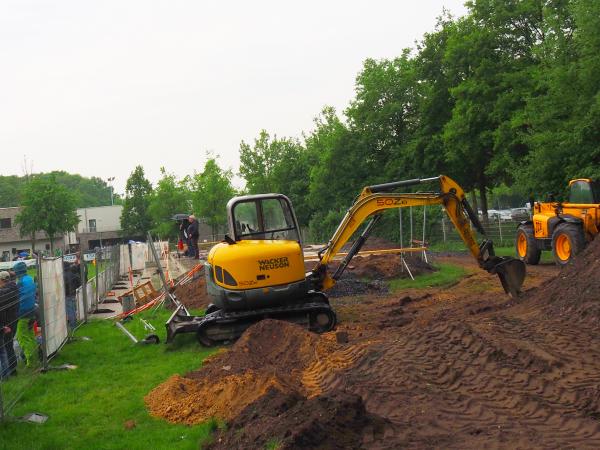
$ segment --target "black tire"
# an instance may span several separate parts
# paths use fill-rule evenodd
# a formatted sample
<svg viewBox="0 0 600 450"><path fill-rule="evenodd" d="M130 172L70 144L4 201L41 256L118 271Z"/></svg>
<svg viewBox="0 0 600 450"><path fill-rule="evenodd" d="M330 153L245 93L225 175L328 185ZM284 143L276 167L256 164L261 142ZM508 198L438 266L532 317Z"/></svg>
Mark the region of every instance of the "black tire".
<svg viewBox="0 0 600 450"><path fill-rule="evenodd" d="M530 265L536 265L539 263L541 255L541 250L538 248L534 233L533 226L529 224L522 224L517 228L517 232L515 240L515 248L517 256L520 260Z"/></svg>
<svg viewBox="0 0 600 450"><path fill-rule="evenodd" d="M552 250L556 264L563 266L567 264L578 254L585 248L585 238L582 227L576 224L570 223L561 223L555 229L552 236Z"/></svg>

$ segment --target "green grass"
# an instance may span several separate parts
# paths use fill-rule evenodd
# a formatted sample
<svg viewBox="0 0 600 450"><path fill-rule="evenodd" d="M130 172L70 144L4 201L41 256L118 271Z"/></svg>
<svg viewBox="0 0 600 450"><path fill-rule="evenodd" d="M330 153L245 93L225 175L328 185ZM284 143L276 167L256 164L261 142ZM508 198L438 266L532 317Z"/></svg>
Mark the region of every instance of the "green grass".
<svg viewBox="0 0 600 450"><path fill-rule="evenodd" d="M437 243L430 246L429 250L435 252L459 252L468 253L467 249L462 241L448 241L445 243ZM516 257L516 251L514 245L508 246L495 246L494 247L495 254L499 256L507 256ZM551 251L542 251L540 262L545 263L550 263L555 262Z"/></svg>
<svg viewBox="0 0 600 450"><path fill-rule="evenodd" d="M395 292L406 289L420 289L432 287L447 287L453 285L470 272L463 267L452 264L445 263L433 264L438 270L435 272L416 276L414 280L407 278L394 279L390 281L390 291Z"/></svg>
<svg viewBox="0 0 600 450"><path fill-rule="evenodd" d="M29 388L10 414L15 417L31 412L39 412L50 416L45 424L38 425L11 420L0 424L0 448L21 449L163 449L197 449L199 444L209 439L217 422L212 421L195 426L173 425L150 416L145 408L143 397L153 388L175 373L183 374L200 366L202 361L215 351L200 347L192 334L179 336L174 344L164 345L164 323L170 312L160 310L155 316L149 312L144 315L156 328L161 340L159 345L136 345L119 330L112 321L95 320L81 327L75 334L76 340L67 344L50 365L57 366L67 362L79 366L75 371L50 371L36 376ZM147 333L138 318L126 325L139 340ZM20 374L2 387L9 390L25 376ZM135 421L135 428L125 430L125 421ZM85 335L91 340L82 340Z"/></svg>
<svg viewBox="0 0 600 450"><path fill-rule="evenodd" d="M96 276L96 266L90 262L88 264L87 262L88 279L90 279ZM37 277L37 267L31 267L27 269L27 273L33 278ZM102 262L100 265L102 271L104 268L104 266L108 263Z"/></svg>

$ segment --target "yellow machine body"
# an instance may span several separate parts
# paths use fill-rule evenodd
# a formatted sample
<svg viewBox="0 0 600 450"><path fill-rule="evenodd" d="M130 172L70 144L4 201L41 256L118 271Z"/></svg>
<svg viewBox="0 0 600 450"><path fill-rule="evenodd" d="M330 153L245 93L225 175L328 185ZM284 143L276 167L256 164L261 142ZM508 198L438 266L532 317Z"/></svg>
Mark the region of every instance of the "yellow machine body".
<svg viewBox="0 0 600 450"><path fill-rule="evenodd" d="M530 264L538 264L541 252L545 250L552 250L556 264L566 264L590 242L600 231L600 184L590 179L582 178L570 180L568 202L534 202L532 220L523 222L518 227L516 239L516 252L520 259Z"/></svg>
<svg viewBox="0 0 600 450"><path fill-rule="evenodd" d="M212 275L215 282L220 287L231 290L240 290L264 288L298 282L305 279L305 269L302 249L298 241L280 240L242 240L233 245L222 243L215 245L209 253L207 261L212 270Z"/></svg>

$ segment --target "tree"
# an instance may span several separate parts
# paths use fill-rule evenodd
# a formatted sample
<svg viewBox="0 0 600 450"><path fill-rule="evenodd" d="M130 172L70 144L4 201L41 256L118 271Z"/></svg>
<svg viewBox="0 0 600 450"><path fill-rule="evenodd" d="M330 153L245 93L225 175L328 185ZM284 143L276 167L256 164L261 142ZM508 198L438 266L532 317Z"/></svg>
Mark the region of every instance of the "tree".
<svg viewBox="0 0 600 450"><path fill-rule="evenodd" d="M53 174L48 176L33 176L23 189L21 203L22 211L16 216L16 222L20 225L21 235L34 235L38 231L44 231L50 240L51 250L54 251L54 241L57 236L74 230L79 222L79 218L76 212L76 198L67 188L57 182Z"/></svg>
<svg viewBox="0 0 600 450"><path fill-rule="evenodd" d="M158 182L150 198L148 209L148 214L152 219L153 225L152 232L162 237L176 240L178 236L178 229L175 222L171 219L175 214L182 213L188 213L191 209L191 202L189 189L187 187L188 182L187 177L183 180L178 180L175 175L168 173L163 166L161 170L162 177Z"/></svg>
<svg viewBox="0 0 600 450"><path fill-rule="evenodd" d="M300 225L308 225L309 215L307 200L311 163L311 159L307 151L297 139L272 137L263 129L252 147L243 141L240 145L240 174L245 178L247 191L252 194L265 193L281 193L289 197L293 203Z"/></svg>
<svg viewBox="0 0 600 450"><path fill-rule="evenodd" d="M151 183L145 178L143 166L137 166L129 177L126 184L126 191L121 218L121 227L125 235L145 238L148 232L152 227L152 220L149 214L148 210L152 189Z"/></svg>
<svg viewBox="0 0 600 450"><path fill-rule="evenodd" d="M215 158L211 156L206 163L202 172L194 175L192 181L192 201L193 209L198 217L205 220L207 224L211 227L213 235L217 235L220 229L224 228L227 223L226 203L236 194L231 182L233 175L230 170L222 170L219 166Z"/></svg>

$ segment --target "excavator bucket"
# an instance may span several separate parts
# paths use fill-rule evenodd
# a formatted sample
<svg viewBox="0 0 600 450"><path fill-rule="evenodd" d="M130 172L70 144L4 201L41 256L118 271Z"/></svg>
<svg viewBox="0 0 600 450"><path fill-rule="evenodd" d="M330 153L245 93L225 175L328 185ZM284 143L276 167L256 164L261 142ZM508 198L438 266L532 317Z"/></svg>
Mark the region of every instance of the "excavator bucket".
<svg viewBox="0 0 600 450"><path fill-rule="evenodd" d="M517 298L519 294L525 278L526 272L526 267L524 261L510 257L494 257L495 261L491 273L496 273L499 277L505 292L513 298Z"/></svg>

